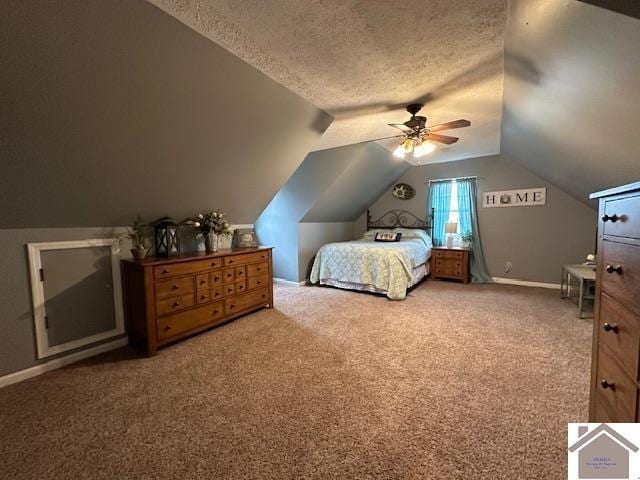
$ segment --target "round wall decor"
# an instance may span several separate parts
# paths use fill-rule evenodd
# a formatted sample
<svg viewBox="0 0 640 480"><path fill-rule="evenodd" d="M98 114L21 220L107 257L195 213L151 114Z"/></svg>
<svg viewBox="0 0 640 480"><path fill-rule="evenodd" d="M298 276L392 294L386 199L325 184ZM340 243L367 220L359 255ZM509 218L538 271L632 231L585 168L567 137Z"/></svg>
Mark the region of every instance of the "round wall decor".
<svg viewBox="0 0 640 480"><path fill-rule="evenodd" d="M394 197L403 200L409 200L415 196L415 189L409 185L404 183L397 183L393 188L392 193Z"/></svg>

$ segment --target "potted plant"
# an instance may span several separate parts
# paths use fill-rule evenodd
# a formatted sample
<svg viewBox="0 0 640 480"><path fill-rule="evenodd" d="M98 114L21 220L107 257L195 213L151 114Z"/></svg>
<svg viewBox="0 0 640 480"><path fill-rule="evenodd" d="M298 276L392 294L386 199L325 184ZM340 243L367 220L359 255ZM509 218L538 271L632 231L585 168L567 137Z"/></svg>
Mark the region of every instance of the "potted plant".
<svg viewBox="0 0 640 480"><path fill-rule="evenodd" d="M149 224L143 221L138 214L132 226L127 228L127 231L122 236L122 238L127 238L131 240L132 245L131 252L134 259L139 260L145 258L150 248L150 240L152 228Z"/></svg>
<svg viewBox="0 0 640 480"><path fill-rule="evenodd" d="M473 241L474 237L472 232L471 231L467 231L460 235L461 241L462 239L462 244L464 247L471 248Z"/></svg>
<svg viewBox="0 0 640 480"><path fill-rule="evenodd" d="M232 232L230 225L224 213L220 210L216 210L207 212L203 214L201 213L190 219L186 223L196 228L197 235L204 237L205 243L205 248L207 252L214 252L218 251L218 240L220 236L229 236Z"/></svg>

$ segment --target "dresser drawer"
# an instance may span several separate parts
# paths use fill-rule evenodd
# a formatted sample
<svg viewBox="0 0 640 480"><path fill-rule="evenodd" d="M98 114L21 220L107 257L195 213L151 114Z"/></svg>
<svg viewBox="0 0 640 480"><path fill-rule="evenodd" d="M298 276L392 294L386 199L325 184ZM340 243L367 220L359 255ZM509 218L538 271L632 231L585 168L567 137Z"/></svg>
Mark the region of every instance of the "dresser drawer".
<svg viewBox="0 0 640 480"><path fill-rule="evenodd" d="M223 280L223 274L222 270L217 270L215 271L210 273L209 276L209 282L212 287L215 285L221 284Z"/></svg>
<svg viewBox="0 0 640 480"><path fill-rule="evenodd" d="M223 296L227 297L228 296L234 295L236 292L235 284L226 284L222 286L223 290Z"/></svg>
<svg viewBox="0 0 640 480"><path fill-rule="evenodd" d="M612 356L614 353L609 351L606 346L600 345L598 349L598 362L596 382L596 400L599 408L603 409L611 420L615 422L635 422L637 396L637 388L634 382L625 375L622 370L615 362Z"/></svg>
<svg viewBox="0 0 640 480"><path fill-rule="evenodd" d="M222 275L224 284L225 283L231 283L235 281L235 268L231 267L232 268L225 268L223 271L223 275Z"/></svg>
<svg viewBox="0 0 640 480"><path fill-rule="evenodd" d="M243 311L253 307L262 306L267 304L269 300L268 292L266 288L262 288L257 290L240 295L238 295L232 298L225 300L225 310L227 314L231 314Z"/></svg>
<svg viewBox="0 0 640 480"><path fill-rule="evenodd" d="M160 281L155 284L155 292L156 298L164 298L177 296L192 292L196 289L194 287L195 279L192 275L188 277L184 277Z"/></svg>
<svg viewBox="0 0 640 480"><path fill-rule="evenodd" d="M600 295L599 330L598 339L600 345L606 345L611 352L615 352L616 358L630 376L636 380L638 377L638 367L640 340L640 318L604 294Z"/></svg>
<svg viewBox="0 0 640 480"><path fill-rule="evenodd" d="M268 273L268 263L264 262L266 263L261 263L249 265L245 268L247 268L247 277L263 276L263 275Z"/></svg>
<svg viewBox="0 0 640 480"><path fill-rule="evenodd" d="M165 340L188 331L205 325L214 323L217 320L223 319L224 311L222 302L215 303L159 319L157 336L160 341Z"/></svg>
<svg viewBox="0 0 640 480"><path fill-rule="evenodd" d="M156 304L156 315L160 316L176 312L192 306L194 305L194 294L187 294L179 296L157 301Z"/></svg>
<svg viewBox="0 0 640 480"><path fill-rule="evenodd" d="M602 219L603 233L606 235L640 239L640 195L635 195L624 198L604 200L604 212L607 217L607 222Z"/></svg>
<svg viewBox="0 0 640 480"><path fill-rule="evenodd" d="M236 281L235 286L235 292L236 294L243 293L246 289L246 284L245 280L241 280L243 281Z"/></svg>
<svg viewBox="0 0 640 480"><path fill-rule="evenodd" d="M602 248L600 254L602 257L600 275L602 291L624 304L630 304L640 308L640 247L613 242L604 240L602 243Z"/></svg>
<svg viewBox="0 0 640 480"><path fill-rule="evenodd" d="M176 276L190 274L222 267L222 258L213 258L212 259L184 262L180 262L154 267L154 279L159 279Z"/></svg>
<svg viewBox="0 0 640 480"><path fill-rule="evenodd" d="M208 290L198 290L195 295L197 304L203 304L207 303L211 301L210 291Z"/></svg>
<svg viewBox="0 0 640 480"><path fill-rule="evenodd" d="M270 257L268 251L262 251L264 252L259 252L244 254L240 254L236 255L228 256L224 258L224 266L230 266L245 265L247 264L268 261L266 260Z"/></svg>
<svg viewBox="0 0 640 480"><path fill-rule="evenodd" d="M209 274L207 273L203 273L205 274L200 274L196 276L196 287L198 290L205 289L205 290L209 288Z"/></svg>
<svg viewBox="0 0 640 480"><path fill-rule="evenodd" d="M222 285L218 285L213 287L210 289L210 296L211 300L215 301L223 298L224 296L224 288Z"/></svg>
<svg viewBox="0 0 640 480"><path fill-rule="evenodd" d="M235 277L236 281L240 280L244 280L246 276L246 267L242 266L243 267L236 267L235 270Z"/></svg>
<svg viewBox="0 0 640 480"><path fill-rule="evenodd" d="M252 290L256 288L264 287L268 285L268 278L267 274L262 276L254 277L247 278L247 290Z"/></svg>

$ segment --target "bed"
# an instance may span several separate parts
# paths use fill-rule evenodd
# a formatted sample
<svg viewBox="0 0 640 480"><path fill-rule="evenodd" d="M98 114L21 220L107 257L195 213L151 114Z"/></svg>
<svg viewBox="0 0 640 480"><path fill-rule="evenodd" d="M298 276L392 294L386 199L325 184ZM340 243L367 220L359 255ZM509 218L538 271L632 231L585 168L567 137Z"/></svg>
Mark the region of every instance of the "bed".
<svg viewBox="0 0 640 480"><path fill-rule="evenodd" d="M336 287L346 289L371 292L385 295L392 300L403 300L406 296L407 290L429 275L429 262L432 245L431 237L433 212L428 223L409 212L402 210L391 210L374 222L367 211L367 231L361 239L347 242L330 243L322 246L316 255L310 276L311 283ZM374 238L376 231L391 231L403 233L399 242L376 242Z"/></svg>

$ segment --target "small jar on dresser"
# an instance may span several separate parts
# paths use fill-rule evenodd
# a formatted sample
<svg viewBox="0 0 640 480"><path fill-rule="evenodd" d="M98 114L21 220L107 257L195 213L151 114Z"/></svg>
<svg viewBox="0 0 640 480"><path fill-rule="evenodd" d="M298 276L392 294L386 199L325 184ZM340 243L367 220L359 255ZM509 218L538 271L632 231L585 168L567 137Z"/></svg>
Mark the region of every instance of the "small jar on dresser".
<svg viewBox="0 0 640 480"><path fill-rule="evenodd" d="M589 417L591 422L638 422L640 417L638 408L640 345L640 182L591 194L590 198L599 200L595 313L592 358L590 405Z"/></svg>
<svg viewBox="0 0 640 480"><path fill-rule="evenodd" d="M149 356L156 355L157 349L264 307L273 307L272 259L271 247L220 250L215 253L197 254L166 258L148 258L141 260L122 260L122 271L125 314L131 343L144 349Z"/></svg>

